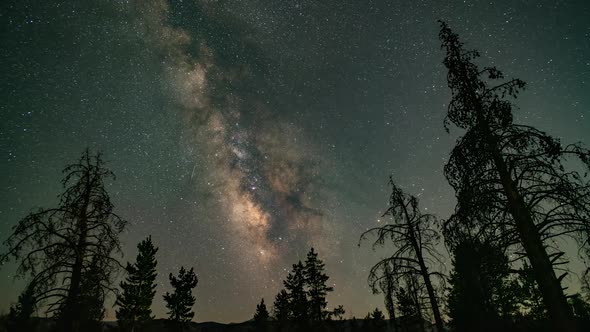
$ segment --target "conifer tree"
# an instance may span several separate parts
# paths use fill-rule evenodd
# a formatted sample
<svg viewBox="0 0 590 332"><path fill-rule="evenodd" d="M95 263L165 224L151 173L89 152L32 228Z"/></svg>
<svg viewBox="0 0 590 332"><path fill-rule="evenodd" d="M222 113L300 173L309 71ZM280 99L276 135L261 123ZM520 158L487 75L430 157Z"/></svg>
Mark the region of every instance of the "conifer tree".
<svg viewBox="0 0 590 332"><path fill-rule="evenodd" d="M82 279L80 299L79 304L82 309L80 310L81 314L80 319L82 326L85 330L91 329L99 329L99 323L104 318L105 312L104 304L106 297L106 293L104 290L103 283L111 284L111 280L105 280L105 276L102 276L104 266L101 265L101 261L95 258L91 262L89 267L84 273Z"/></svg>
<svg viewBox="0 0 590 332"><path fill-rule="evenodd" d="M166 303L166 306L169 310L169 319L178 323L182 323L190 321L194 316L192 309L196 299L192 294L192 290L196 287L198 280L193 268L187 271L182 266L177 277L173 276L171 272L169 276L170 282L175 291L171 294L167 292L163 297Z"/></svg>
<svg viewBox="0 0 590 332"><path fill-rule="evenodd" d="M11 305L7 319L7 328L8 332L16 332L34 330L34 325L31 319L31 317L36 310L35 292L33 284L29 284L19 296L16 304Z"/></svg>
<svg viewBox="0 0 590 332"><path fill-rule="evenodd" d="M448 305L452 325L456 331L489 331L498 329L490 323L497 322L501 319L509 319L516 309L516 290L513 282L509 278L509 268L508 259L502 249L478 239L473 239L462 241L452 248L454 270L450 278L450 291Z"/></svg>
<svg viewBox="0 0 590 332"><path fill-rule="evenodd" d="M289 297L289 315L291 319L298 321L304 321L308 319L308 308L309 304L305 288L306 283L305 274L305 267L300 260L298 263L293 265L293 271L289 274L284 282L285 288Z"/></svg>
<svg viewBox="0 0 590 332"><path fill-rule="evenodd" d="M261 300L260 304L257 304L256 311L254 315L254 321L258 323L262 323L267 322L269 318L269 314L267 310L266 304L264 303L264 299L261 299Z"/></svg>
<svg viewBox="0 0 590 332"><path fill-rule="evenodd" d="M415 317L419 316L419 312L417 304L411 294L406 291L404 287L400 287L397 293L397 300L400 311L403 317Z"/></svg>
<svg viewBox="0 0 590 332"><path fill-rule="evenodd" d="M382 321L386 318L385 317L380 309L376 308L375 309L371 314L371 319L372 319L376 321Z"/></svg>
<svg viewBox="0 0 590 332"><path fill-rule="evenodd" d="M332 316L339 320L342 320L346 312L343 306L344 305L338 305L330 314L330 319Z"/></svg>
<svg viewBox="0 0 590 332"><path fill-rule="evenodd" d="M333 287L325 285L329 278L324 272L324 262L318 258L318 254L311 248L307 255L307 257L304 268L305 282L307 286L307 292L309 300L309 317L311 320L318 321L326 318L327 311L325 309L327 305L326 297L327 293L333 291Z"/></svg>
<svg viewBox="0 0 590 332"><path fill-rule="evenodd" d="M285 289L283 289L276 295L273 307L273 315L276 320L281 323L288 321L291 317L289 299L289 295Z"/></svg>
<svg viewBox="0 0 590 332"><path fill-rule="evenodd" d="M156 284L155 282L157 274L156 270L157 262L155 256L158 250L153 244L150 236L138 244L138 255L134 264L128 263L126 268L127 274L126 280L122 281L120 285L122 292L118 298L116 303L120 308L115 312L119 323L122 328L130 331L134 331L136 327L140 326L146 322L153 319L151 306L155 293Z"/></svg>

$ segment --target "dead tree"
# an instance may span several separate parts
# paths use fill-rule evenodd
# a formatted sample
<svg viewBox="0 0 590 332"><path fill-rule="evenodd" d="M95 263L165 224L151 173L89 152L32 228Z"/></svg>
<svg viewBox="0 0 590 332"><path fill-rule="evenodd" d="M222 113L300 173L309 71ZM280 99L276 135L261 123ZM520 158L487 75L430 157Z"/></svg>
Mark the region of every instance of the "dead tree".
<svg viewBox="0 0 590 332"><path fill-rule="evenodd" d="M445 176L456 192L458 202L453 218L454 222L471 222L480 230L503 240L516 253L522 251L530 262L554 328L563 331L576 331L572 313L561 286L563 275L558 277L554 270L554 263L563 255L558 248L552 247L553 240L568 238L573 239L588 253L590 234L590 186L587 175L577 171L590 168L590 152L578 144L562 146L558 140L530 126L513 123L512 103L506 97L516 97L526 84L518 79L511 79L495 85L489 82L504 78L503 73L494 67L480 68L472 61L480 55L477 51L465 50L458 37L445 23L441 22L440 38L446 53L444 64L448 69L448 85L452 93L445 125L452 123L466 132L458 141L445 168ZM565 165L571 166L576 160L581 161L576 168L566 170Z"/></svg>
<svg viewBox="0 0 590 332"><path fill-rule="evenodd" d="M438 331L443 331L443 323L431 276L440 274L429 269L433 263L440 262L439 255L436 251L435 246L439 239L439 235L434 228L436 221L436 217L430 214L422 214L419 209L417 198L405 193L390 179L392 190L390 197L390 206L384 214L392 217L392 223L383 226L370 229L363 233L360 238L361 243L368 235L377 235L373 247L384 246L386 242L391 242L395 249L393 255L380 261L371 269L369 277L369 284L375 284L386 278L382 271L388 271L389 277L394 276L398 280L402 277L413 275L419 275L426 288L430 304Z"/></svg>
<svg viewBox="0 0 590 332"><path fill-rule="evenodd" d="M14 232L4 243L9 250L0 257L2 263L15 258L19 263L16 275L29 279L31 284L35 285L34 296L37 305L42 304L47 308L47 314L57 318L61 331L75 331L80 330L83 317L98 317L95 313L83 311L91 310L98 311L96 300L104 299L104 293L112 290L112 274L120 267L120 263L111 255L122 252L118 237L128 223L113 212L113 206L105 187L105 181L114 177L113 173L105 167L100 155L91 155L87 149L78 162L67 166L63 172L65 176L62 182L64 192L59 196L60 202L58 207L50 209L42 209L30 214L19 222L14 228ZM88 283L92 283L93 290L83 289ZM90 295L98 299L89 299Z"/></svg>

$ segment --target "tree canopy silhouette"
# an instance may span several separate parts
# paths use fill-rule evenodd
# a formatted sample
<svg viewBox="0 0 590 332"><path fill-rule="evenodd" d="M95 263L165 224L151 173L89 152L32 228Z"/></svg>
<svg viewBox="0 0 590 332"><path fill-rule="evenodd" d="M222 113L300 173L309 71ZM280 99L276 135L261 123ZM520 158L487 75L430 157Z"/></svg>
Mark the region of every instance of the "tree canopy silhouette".
<svg viewBox="0 0 590 332"><path fill-rule="evenodd" d="M558 140L531 126L513 123L512 103L506 97L516 97L526 84L521 79L511 79L495 85L490 82L504 78L503 72L494 67L479 68L473 61L480 55L477 51L465 49L457 34L453 33L446 23L441 22L440 39L446 52L444 64L448 69L448 85L452 94L444 127L451 123L466 131L458 141L445 168L445 175L451 185L455 189L458 201L451 223L460 224L469 223L472 228L480 228L482 232L501 238L517 253L523 249L530 262L554 328L564 331L575 331L573 317L560 283L563 276L557 277L553 267L554 260L561 255L560 250L551 244L555 239L573 238L588 254L590 235L590 187L587 174L580 174L577 170L590 168L590 152L579 144L561 145ZM567 169L575 160L581 161L580 168Z"/></svg>
<svg viewBox="0 0 590 332"><path fill-rule="evenodd" d="M509 321L516 310L519 292L518 285L515 280L509 278L510 274L508 259L502 249L490 243L475 239L462 241L452 249L454 270L449 279L450 291L448 302L449 315L455 331L494 331L501 328L493 324L502 320Z"/></svg>
<svg viewBox="0 0 590 332"><path fill-rule="evenodd" d="M170 282L174 289L173 293L166 292L163 296L166 303L166 307L168 308L169 319L178 323L190 322L194 316L192 309L196 299L192 294L192 290L196 287L198 280L193 268L188 271L182 266L177 277L173 276L171 272L169 275Z"/></svg>
<svg viewBox="0 0 590 332"><path fill-rule="evenodd" d="M428 266L440 260L435 248L439 236L434 227L437 218L430 214L422 214L418 206L418 198L405 193L390 177L390 183L392 190L390 197L390 206L384 214L392 217L392 222L380 227L375 227L364 232L360 238L361 243L367 236L375 234L376 239L372 247L381 246L390 241L395 248L392 256L383 259L373 266L369 275L369 284L374 286L385 279L394 277L398 279L411 275L419 275L426 288L435 321L438 330L443 331L443 323L436 294L431 279L431 275L440 275L440 273L430 270Z"/></svg>
<svg viewBox="0 0 590 332"><path fill-rule="evenodd" d="M309 297L309 318L312 320L319 321L327 318L328 311L326 311L327 302L326 297L327 293L333 291L333 287L325 285L329 278L324 272L324 264L322 260L318 258L318 254L311 248L307 255L304 270L305 282L307 286L307 293Z"/></svg>
<svg viewBox="0 0 590 332"><path fill-rule="evenodd" d="M113 274L121 265L112 255L121 252L120 242L118 237L128 223L113 212L113 206L106 189L105 182L109 179L114 179L114 174L106 168L100 154L91 155L87 148L77 163L68 165L63 171L65 175L62 181L64 192L59 196L60 202L56 208L42 209L30 214L16 225L13 234L4 242L9 251L0 256L1 263L13 258L19 261L17 276L30 278L31 291L36 305L46 305L47 313L58 317L61 330L66 332L80 329L81 320L87 317L97 318L99 315L90 311L102 309L102 301L106 292L114 290L111 286ZM89 303L88 299L93 299L94 303ZM92 289L85 287L92 284Z"/></svg>
<svg viewBox="0 0 590 332"><path fill-rule="evenodd" d="M306 283L305 276L305 267L300 260L298 263L293 265L293 269L291 273L290 272L284 281L284 285L288 295L289 311L289 318L298 321L304 321L308 319L309 309L309 304L305 288Z"/></svg>
<svg viewBox="0 0 590 332"><path fill-rule="evenodd" d="M153 319L151 306L155 293L156 284L155 282L157 274L156 270L157 262L155 256L158 250L153 244L150 236L137 245L138 253L135 264L128 263L126 267L127 274L126 279L120 283L122 291L116 302L119 307L116 314L120 326L124 329L131 331L148 321Z"/></svg>
<svg viewBox="0 0 590 332"><path fill-rule="evenodd" d="M257 304L256 309L256 311L253 317L256 323L264 323L268 321L270 316L267 309L265 302L264 304L264 299L261 299L261 300L260 304Z"/></svg>
<svg viewBox="0 0 590 332"><path fill-rule="evenodd" d="M293 269L287 276L283 282L284 288L276 295L274 303L274 318L280 322L284 322L290 320L300 322L309 321L320 321L330 319L334 312L326 310L327 304L326 297L327 293L333 291L333 287L326 285L329 278L324 272L325 266L323 262L312 247L307 255L305 264L300 261L296 264L293 264ZM340 308L336 313L340 312L339 310L344 308Z"/></svg>
<svg viewBox="0 0 590 332"><path fill-rule="evenodd" d="M289 305L289 295L285 289L282 289L276 296L273 305L273 315L275 319L281 324L287 322L291 317Z"/></svg>

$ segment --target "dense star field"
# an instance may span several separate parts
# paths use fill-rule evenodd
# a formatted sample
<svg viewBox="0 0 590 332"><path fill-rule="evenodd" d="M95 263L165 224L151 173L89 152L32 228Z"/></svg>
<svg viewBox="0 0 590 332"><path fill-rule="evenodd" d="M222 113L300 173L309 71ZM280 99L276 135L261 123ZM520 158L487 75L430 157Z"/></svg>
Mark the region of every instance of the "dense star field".
<svg viewBox="0 0 590 332"><path fill-rule="evenodd" d="M455 207L454 193L441 172L460 130L444 131L443 122L450 97L438 37L438 19L446 20L470 47L481 50L483 65L496 65L509 76L526 80L527 88L517 101L516 122L525 122L567 142L590 141L590 1L575 1L310 1L109 0L105 1L3 1L0 10L1 65L0 99L0 239L4 240L17 222L35 207L51 207L57 203L63 166L77 159L85 147L101 152L117 178L108 188L117 213L132 223L121 239L126 253L123 261L135 259L137 243L150 234L158 250L158 287L153 309L158 318L166 315L161 295L170 289L167 275L183 266L194 267L200 281L196 289L195 321L237 322L251 318L261 297L271 303L288 271L313 246L323 259L334 290L328 297L329 307L343 304L348 316L363 317L369 309L383 306L383 297L372 294L366 280L370 268L385 252L371 250L369 241L357 247L360 233L383 222L389 191L387 183L389 174L409 193L419 196L422 208L446 219ZM23 281L14 280L15 264L0 269L0 312L5 312L23 288ZM106 320L114 319L114 309L108 304Z"/></svg>

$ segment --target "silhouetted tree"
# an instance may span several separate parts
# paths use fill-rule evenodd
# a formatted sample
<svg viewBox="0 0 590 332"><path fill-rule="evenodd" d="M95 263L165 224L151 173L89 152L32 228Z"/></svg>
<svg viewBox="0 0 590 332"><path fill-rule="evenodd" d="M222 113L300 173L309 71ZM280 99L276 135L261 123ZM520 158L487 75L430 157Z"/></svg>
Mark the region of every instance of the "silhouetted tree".
<svg viewBox="0 0 590 332"><path fill-rule="evenodd" d="M318 254L311 248L307 255L307 257L304 268L305 282L307 286L307 292L309 299L309 319L317 321L322 320L326 318L327 312L325 309L327 305L326 297L327 293L333 291L333 287L326 286L326 283L329 278L324 272L324 262L318 258Z"/></svg>
<svg viewBox="0 0 590 332"><path fill-rule="evenodd" d="M458 201L455 213L455 218L489 228L488 232L507 239L513 248L522 248L530 262L554 329L564 331L576 331L571 308L568 304L560 283L563 276L557 277L553 268L552 256L559 251L551 248L552 241L558 238L574 238L585 250L589 251L590 188L586 174L582 175L575 170L564 170L566 157L569 165L576 159L580 160L584 168L590 168L590 152L577 144L562 146L558 140L530 126L518 125L513 122L512 105L505 97L516 97L525 84L522 80L512 79L494 86L488 82L504 78L503 73L494 67L480 68L472 61L480 55L477 51L465 51L458 37L445 23L441 22L440 38L446 53L444 64L448 69L447 81L452 94L445 125L450 122L467 132L458 141L445 168L445 175L451 185L455 189Z"/></svg>
<svg viewBox="0 0 590 332"><path fill-rule="evenodd" d="M79 305L81 306L80 317L81 325L85 331L92 329L96 330L99 329L99 323L104 317L105 312L104 303L106 296L105 287L102 283L107 282L109 286L112 282L110 279L106 280L102 273L104 267L100 264L105 262L95 257L92 260L87 270L83 272Z"/></svg>
<svg viewBox="0 0 590 332"><path fill-rule="evenodd" d="M169 319L175 322L180 323L191 321L194 316L192 309L196 299L192 294L192 290L196 287L198 280L193 268L187 271L182 266L177 277L173 276L171 272L169 275L170 282L175 291L171 294L167 292L163 297L166 303L166 307L168 308Z"/></svg>
<svg viewBox="0 0 590 332"><path fill-rule="evenodd" d="M520 293L520 300L525 310L525 316L526 316L534 320L542 320L547 318L547 309L543 302L542 295L539 289L531 267L526 260L519 271Z"/></svg>
<svg viewBox="0 0 590 332"><path fill-rule="evenodd" d="M371 312L367 313L366 317L364 319L365 321L363 325L364 329L364 330L375 331L381 331L385 329L386 325L384 318L385 320L385 318L382 312L377 308L375 308L375 310Z"/></svg>
<svg viewBox="0 0 590 332"><path fill-rule="evenodd" d="M120 325L122 328L130 331L134 331L136 327L143 325L144 323L153 319L151 305L156 292L155 290L156 286L155 282L157 274L156 270L157 262L155 256L158 250L153 244L150 236L138 244L138 255L134 264L128 263L126 269L127 275L126 280L121 282L120 285L122 292L117 298L116 304L120 308L115 312Z"/></svg>
<svg viewBox="0 0 590 332"><path fill-rule="evenodd" d="M590 323L590 304L582 298L581 294L577 293L569 298L569 302L574 312L575 317L580 319L587 323Z"/></svg>
<svg viewBox="0 0 590 332"><path fill-rule="evenodd" d="M329 317L331 320L333 316L334 317L339 320L342 320L346 312L343 306L344 305L338 305L333 311L329 313Z"/></svg>
<svg viewBox="0 0 590 332"><path fill-rule="evenodd" d="M291 316L290 306L289 301L289 295L285 289L283 289L276 295L273 307L273 315L275 319L281 323L283 323L289 320Z"/></svg>
<svg viewBox="0 0 590 332"><path fill-rule="evenodd" d="M13 234L4 242L9 251L0 257L0 263L13 258L19 261L17 274L21 276L29 275L34 286L34 297L36 304L44 304L48 314L55 314L59 319L59 329L66 332L79 330L82 318L94 315L83 311L90 308L82 303L85 298L82 287L85 283L84 278L92 276L95 285L101 287L101 293L112 290L110 283L113 274L121 265L111 254L121 252L118 236L128 223L113 212L113 206L105 187L105 181L114 177L113 173L105 167L100 154L92 155L86 150L78 162L67 166L63 172L65 176L62 182L64 191L61 195L58 207L50 209L42 209L30 214L16 225ZM96 266L101 266L97 274L88 272Z"/></svg>
<svg viewBox="0 0 590 332"><path fill-rule="evenodd" d="M289 302L289 317L297 321L304 321L308 319L309 305L305 289L306 282L305 277L305 267L300 260L298 263L293 265L293 271L289 273L284 283L285 288L287 291Z"/></svg>
<svg viewBox="0 0 590 332"><path fill-rule="evenodd" d="M449 316L453 319L451 323L455 331L491 331L499 328L491 324L510 317L515 312L518 299L517 294L516 283L509 278L510 273L508 259L503 250L489 243L474 239L462 241L452 248L454 270L450 277L450 290L448 302Z"/></svg>
<svg viewBox="0 0 590 332"><path fill-rule="evenodd" d="M36 310L35 290L33 284L29 284L19 296L16 304L11 305L7 319L7 328L8 332L30 331L34 330L34 324L31 317Z"/></svg>
<svg viewBox="0 0 590 332"><path fill-rule="evenodd" d="M404 287L400 287L397 292L397 298L398 306L402 316L407 317L418 317L418 309L413 297L406 291Z"/></svg>
<svg viewBox="0 0 590 332"><path fill-rule="evenodd" d="M371 314L371 319L378 321L383 321L385 318L382 311L377 308L375 308L375 309Z"/></svg>
<svg viewBox="0 0 590 332"><path fill-rule="evenodd" d="M435 247L440 235L434 230L435 216L428 214L422 214L418 206L418 198L405 193L394 182L390 177L390 183L392 187L392 192L390 196L390 206L383 216L390 215L392 219L392 223L383 226L370 229L361 235L361 241L370 234L376 234L377 238L372 247L383 246L388 239L396 247L393 255L378 262L370 271L369 282L371 284L384 278L381 272L386 269L389 264L391 271L388 275L397 278L410 275L420 275L426 288L438 331L443 331L443 324L435 291L430 278L432 274L439 275L441 274L429 270L428 265L439 259Z"/></svg>
<svg viewBox="0 0 590 332"><path fill-rule="evenodd" d="M260 304L257 305L255 314L254 315L254 320L258 323L262 323L267 322L269 318L269 314L267 310L266 304L264 303L264 299L262 299L260 303Z"/></svg>
<svg viewBox="0 0 590 332"><path fill-rule="evenodd" d="M390 320L395 324L396 319L395 310L395 302L394 295L397 290L398 285L398 281L396 276L393 272L390 264L383 264L379 273L379 278L370 278L370 285L373 292L375 294L382 292L384 296L384 303Z"/></svg>

